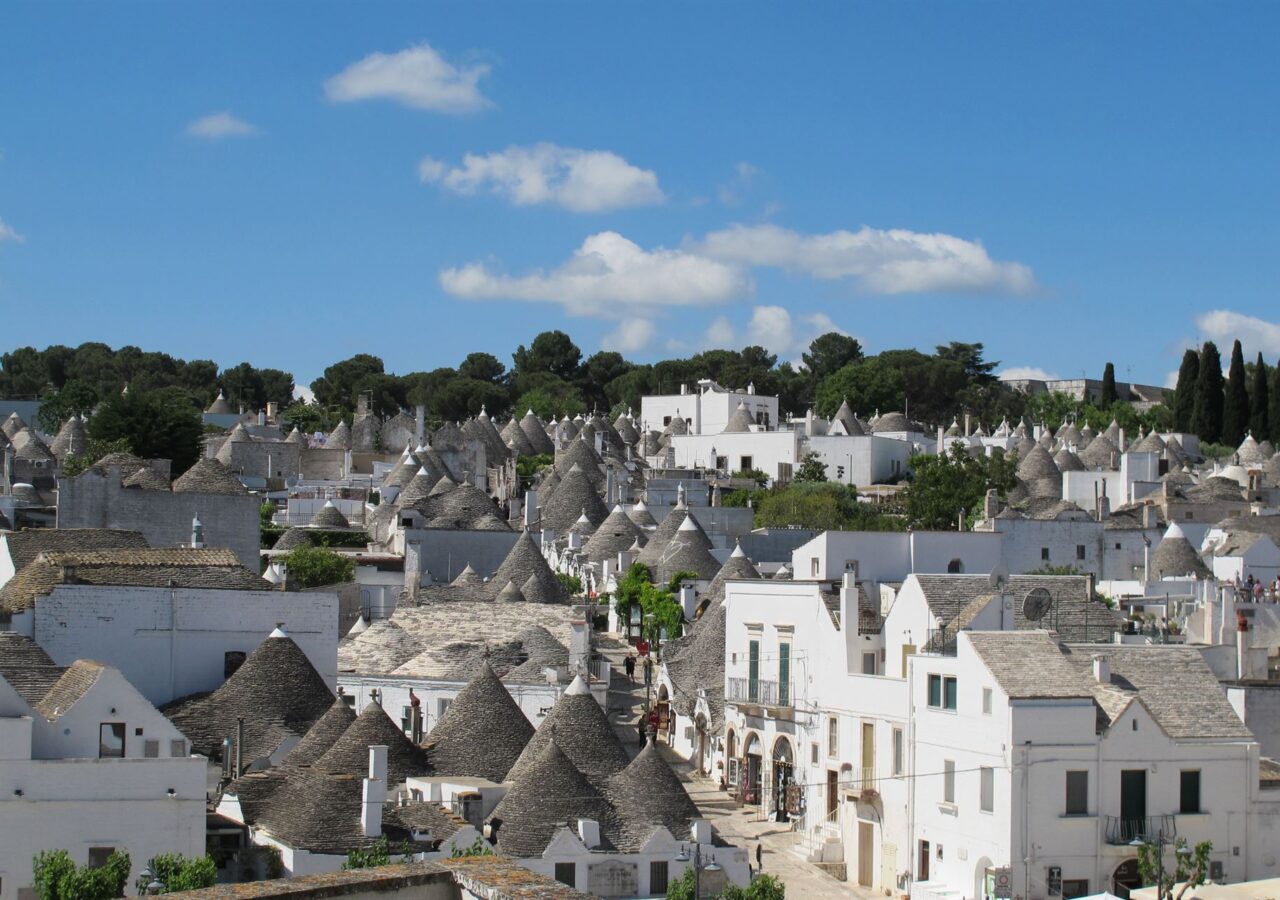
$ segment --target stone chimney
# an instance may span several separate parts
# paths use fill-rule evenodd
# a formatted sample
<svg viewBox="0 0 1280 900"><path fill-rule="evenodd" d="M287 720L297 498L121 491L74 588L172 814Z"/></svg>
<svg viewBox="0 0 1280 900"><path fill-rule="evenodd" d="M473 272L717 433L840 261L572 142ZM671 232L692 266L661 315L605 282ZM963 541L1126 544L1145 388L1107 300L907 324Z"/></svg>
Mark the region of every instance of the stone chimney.
<svg viewBox="0 0 1280 900"><path fill-rule="evenodd" d="M369 749L369 760L368 777L363 780L362 797L361 831L366 837L379 837L382 833L382 813L387 794L387 761L388 747L384 745L371 745Z"/></svg>
<svg viewBox="0 0 1280 900"><path fill-rule="evenodd" d="M1242 681L1249 677L1248 652L1248 634L1250 626L1247 618L1242 610L1236 609L1237 619L1236 638L1237 650L1237 678Z"/></svg>
<svg viewBox="0 0 1280 900"><path fill-rule="evenodd" d="M588 850L597 849L601 844L601 833L599 822L595 820L582 818L578 820L578 836Z"/></svg>
<svg viewBox="0 0 1280 900"><path fill-rule="evenodd" d="M1094 679L1097 683L1105 685L1110 684L1110 670L1108 658L1105 655L1097 654L1092 657L1092 670Z"/></svg>
<svg viewBox="0 0 1280 900"><path fill-rule="evenodd" d="M276 422L278 418L278 403L275 401L268 401L266 408L266 413L268 421L272 423Z"/></svg>
<svg viewBox="0 0 1280 900"><path fill-rule="evenodd" d="M191 545L191 549L202 549L205 547L203 526L197 514L193 516L192 524Z"/></svg>
<svg viewBox="0 0 1280 900"><path fill-rule="evenodd" d="M533 531L540 518L540 513L538 505L538 495L536 490L530 489L525 492L524 513L524 528L528 531Z"/></svg>
<svg viewBox="0 0 1280 900"><path fill-rule="evenodd" d="M989 520L995 518L999 512L999 502L998 491L994 489L990 489L986 493L984 500L983 513L983 518Z"/></svg>
<svg viewBox="0 0 1280 900"><path fill-rule="evenodd" d="M1148 503L1142 507L1142 525L1143 529L1153 529L1158 527L1158 510L1155 505Z"/></svg>
<svg viewBox="0 0 1280 900"><path fill-rule="evenodd" d="M421 446L423 442L425 433L425 405L419 404L415 406L415 446Z"/></svg>

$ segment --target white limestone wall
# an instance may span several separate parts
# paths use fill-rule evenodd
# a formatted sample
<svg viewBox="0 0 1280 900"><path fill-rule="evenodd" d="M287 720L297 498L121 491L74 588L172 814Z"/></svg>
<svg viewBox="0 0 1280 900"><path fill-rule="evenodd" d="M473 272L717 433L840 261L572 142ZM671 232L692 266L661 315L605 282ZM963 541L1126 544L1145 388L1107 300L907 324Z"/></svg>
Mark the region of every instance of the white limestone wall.
<svg viewBox="0 0 1280 900"><path fill-rule="evenodd" d="M312 592L250 591L123 587L75 584L58 586L48 595L37 599L31 635L59 665L68 665L78 659L94 659L115 667L154 705L194 693L214 690L224 682L225 653L232 651L251 653L280 622L330 686L335 684L338 614L335 594Z"/></svg>
<svg viewBox="0 0 1280 900"><path fill-rule="evenodd" d="M907 442L875 435L850 436L842 435L809 436L807 449L818 454L825 467L827 480L855 486L887 483L909 471L908 462L914 451L913 445ZM843 466L843 476L839 470Z"/></svg>
<svg viewBox="0 0 1280 900"><path fill-rule="evenodd" d="M149 858L167 852L199 857L205 853L205 793L206 761L202 756L177 759L126 759L46 761L0 761L0 900L17 900L19 890L32 885L32 857L42 850L66 849L78 864L86 864L91 847L123 848L130 853L133 869L125 892L132 894L134 882Z"/></svg>

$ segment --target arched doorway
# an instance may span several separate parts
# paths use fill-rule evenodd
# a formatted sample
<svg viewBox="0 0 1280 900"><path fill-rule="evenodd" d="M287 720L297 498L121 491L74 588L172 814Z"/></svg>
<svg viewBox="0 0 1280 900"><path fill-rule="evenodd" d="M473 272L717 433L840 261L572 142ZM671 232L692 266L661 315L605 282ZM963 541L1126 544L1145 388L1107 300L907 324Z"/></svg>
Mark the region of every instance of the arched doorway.
<svg viewBox="0 0 1280 900"><path fill-rule="evenodd" d="M775 741L772 752L771 805L775 820L781 822L788 821L788 810L797 806L796 802L788 803L788 787L794 784L794 757L790 741L787 737L779 735Z"/></svg>
<svg viewBox="0 0 1280 900"><path fill-rule="evenodd" d="M995 870L991 859L985 856L980 858L975 867L974 886L974 897L978 900L994 900L995 892Z"/></svg>
<svg viewBox="0 0 1280 900"><path fill-rule="evenodd" d="M947 570L948 574L959 574L963 573L963 564L962 560L958 558L954 558L948 563Z"/></svg>
<svg viewBox="0 0 1280 900"><path fill-rule="evenodd" d="M1130 890L1142 886L1142 880L1137 859L1129 859L1120 865L1113 874L1111 891L1122 900L1129 900Z"/></svg>
<svg viewBox="0 0 1280 900"><path fill-rule="evenodd" d="M747 804L758 804L761 800L761 787L763 764L761 744L757 734L752 731L746 739L744 748L745 768L742 791L742 801Z"/></svg>

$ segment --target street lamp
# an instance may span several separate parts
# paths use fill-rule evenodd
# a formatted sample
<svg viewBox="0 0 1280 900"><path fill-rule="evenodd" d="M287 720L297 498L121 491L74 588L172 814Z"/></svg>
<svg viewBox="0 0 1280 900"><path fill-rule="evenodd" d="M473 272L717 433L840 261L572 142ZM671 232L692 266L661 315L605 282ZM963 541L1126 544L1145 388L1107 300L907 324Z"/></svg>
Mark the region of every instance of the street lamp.
<svg viewBox="0 0 1280 900"><path fill-rule="evenodd" d="M139 874L137 893L141 896L157 896L165 892L165 884L160 881L155 871L154 859L151 859Z"/></svg>
<svg viewBox="0 0 1280 900"><path fill-rule="evenodd" d="M703 865L700 844L695 842L692 855L691 856L686 845L682 843L680 852L675 858L676 862L686 863L692 861L695 878L695 889L694 896L695 900L700 899L700 880L702 871L714 873L721 871L723 867L712 857Z"/></svg>

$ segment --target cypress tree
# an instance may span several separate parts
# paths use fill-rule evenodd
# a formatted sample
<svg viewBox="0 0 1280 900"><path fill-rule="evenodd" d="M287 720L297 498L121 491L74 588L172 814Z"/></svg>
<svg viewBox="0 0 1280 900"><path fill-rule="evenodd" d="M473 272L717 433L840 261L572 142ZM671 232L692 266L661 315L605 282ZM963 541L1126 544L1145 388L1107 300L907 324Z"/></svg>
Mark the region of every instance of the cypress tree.
<svg viewBox="0 0 1280 900"><path fill-rule="evenodd" d="M1270 436L1273 444L1280 444L1280 360L1278 360L1276 366L1272 368L1271 381L1269 389L1269 410Z"/></svg>
<svg viewBox="0 0 1280 900"><path fill-rule="evenodd" d="M1256 440L1260 442L1267 439L1270 435L1269 418L1269 371L1260 351L1257 356L1250 393L1250 431Z"/></svg>
<svg viewBox="0 0 1280 900"><path fill-rule="evenodd" d="M1100 400L1100 405L1104 408L1109 408L1117 402L1118 396L1116 387L1114 366L1112 362L1107 362L1105 366L1102 381Z"/></svg>
<svg viewBox="0 0 1280 900"><path fill-rule="evenodd" d="M1189 348L1185 352L1179 371L1173 398L1173 411L1174 430L1183 433L1191 433L1192 423L1195 401L1197 377L1199 369L1199 357L1195 350Z"/></svg>
<svg viewBox="0 0 1280 900"><path fill-rule="evenodd" d="M1222 442L1231 447L1237 447L1244 438L1249 422L1249 402L1246 383L1247 379L1240 341L1235 340L1233 346L1226 385L1222 421Z"/></svg>
<svg viewBox="0 0 1280 900"><path fill-rule="evenodd" d="M1200 355L1191 430L1204 442L1215 443L1221 439L1222 433L1224 398L1220 353L1213 341L1206 341L1203 346Z"/></svg>

